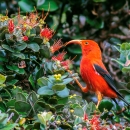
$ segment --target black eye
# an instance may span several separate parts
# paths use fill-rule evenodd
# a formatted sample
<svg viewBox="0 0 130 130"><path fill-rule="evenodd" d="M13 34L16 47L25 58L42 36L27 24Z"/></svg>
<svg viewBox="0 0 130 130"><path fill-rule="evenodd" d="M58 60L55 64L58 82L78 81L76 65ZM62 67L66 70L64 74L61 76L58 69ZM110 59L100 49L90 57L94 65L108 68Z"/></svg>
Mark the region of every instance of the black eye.
<svg viewBox="0 0 130 130"><path fill-rule="evenodd" d="M86 46L88 43L89 42L85 42Z"/></svg>

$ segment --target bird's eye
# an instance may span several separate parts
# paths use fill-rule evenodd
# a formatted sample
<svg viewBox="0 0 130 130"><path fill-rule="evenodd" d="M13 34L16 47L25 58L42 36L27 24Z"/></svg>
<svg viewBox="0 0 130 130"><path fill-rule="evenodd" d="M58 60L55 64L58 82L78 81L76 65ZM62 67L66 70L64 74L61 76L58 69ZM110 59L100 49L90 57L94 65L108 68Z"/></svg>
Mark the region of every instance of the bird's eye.
<svg viewBox="0 0 130 130"><path fill-rule="evenodd" d="M89 42L85 42L86 46L88 43Z"/></svg>

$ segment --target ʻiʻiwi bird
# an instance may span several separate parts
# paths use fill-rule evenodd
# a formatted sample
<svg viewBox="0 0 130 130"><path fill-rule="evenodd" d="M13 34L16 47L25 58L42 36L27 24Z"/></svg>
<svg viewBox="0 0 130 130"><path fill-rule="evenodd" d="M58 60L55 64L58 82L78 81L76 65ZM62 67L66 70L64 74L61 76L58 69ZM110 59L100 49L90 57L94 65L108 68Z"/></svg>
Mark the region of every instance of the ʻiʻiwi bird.
<svg viewBox="0 0 130 130"><path fill-rule="evenodd" d="M95 41L91 40L72 40L68 42L67 43L66 45L74 43L80 45L82 50L82 57L80 65L80 71L82 79L84 80L87 85L86 87L82 87L82 85L76 79L77 83L83 92L88 92L88 90L91 91L95 92L97 96L98 99L97 108L99 104L103 97L104 96L109 97L113 99L118 98L118 97L122 100L128 105L130 105L123 97L118 91L115 86L114 82L112 78L108 72L102 61L102 58L101 51L98 45Z"/></svg>

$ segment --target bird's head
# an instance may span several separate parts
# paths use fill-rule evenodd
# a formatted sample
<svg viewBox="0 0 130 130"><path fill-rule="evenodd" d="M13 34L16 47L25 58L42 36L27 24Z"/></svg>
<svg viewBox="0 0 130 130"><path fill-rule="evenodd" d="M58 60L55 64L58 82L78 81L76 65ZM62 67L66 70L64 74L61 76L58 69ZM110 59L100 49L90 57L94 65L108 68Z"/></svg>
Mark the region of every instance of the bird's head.
<svg viewBox="0 0 130 130"><path fill-rule="evenodd" d="M100 55L101 52L100 49L98 45L95 41L91 40L72 40L68 42L67 41L66 45L73 44L79 44L80 45L82 50L82 54L84 55L93 54L91 55L97 54L94 52L98 51Z"/></svg>

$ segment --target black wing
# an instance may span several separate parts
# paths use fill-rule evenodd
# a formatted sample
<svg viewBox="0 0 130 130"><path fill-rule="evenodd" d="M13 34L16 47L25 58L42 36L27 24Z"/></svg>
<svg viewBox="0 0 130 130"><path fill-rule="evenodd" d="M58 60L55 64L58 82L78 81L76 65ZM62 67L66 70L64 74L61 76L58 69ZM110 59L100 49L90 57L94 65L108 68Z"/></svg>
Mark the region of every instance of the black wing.
<svg viewBox="0 0 130 130"><path fill-rule="evenodd" d="M123 97L117 90L116 88L113 80L109 73L98 65L96 64L94 64L95 69L105 80L109 85L113 91L117 92L116 93L120 98L122 100L128 105L130 105Z"/></svg>

